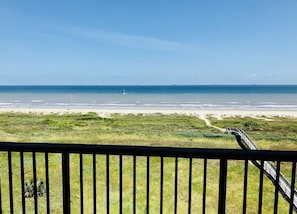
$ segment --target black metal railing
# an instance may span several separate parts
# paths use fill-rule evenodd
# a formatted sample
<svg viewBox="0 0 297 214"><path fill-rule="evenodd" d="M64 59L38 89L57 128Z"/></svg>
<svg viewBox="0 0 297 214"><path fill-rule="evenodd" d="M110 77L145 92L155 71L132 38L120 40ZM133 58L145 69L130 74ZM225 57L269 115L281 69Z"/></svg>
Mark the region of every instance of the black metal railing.
<svg viewBox="0 0 297 214"><path fill-rule="evenodd" d="M291 196L289 203L278 196L279 186L265 177L263 171L264 161L272 161L277 169L277 183L281 170L290 180L292 194L295 188L297 151L257 151L225 149L174 148L164 147L128 146L70 144L24 143L7 143L1 143L0 152L0 207L1 213L37 213L226 213L230 212L237 213L255 212L260 213L292 213L296 211L294 206L295 194ZM262 162L260 170L249 164L249 160Z"/></svg>

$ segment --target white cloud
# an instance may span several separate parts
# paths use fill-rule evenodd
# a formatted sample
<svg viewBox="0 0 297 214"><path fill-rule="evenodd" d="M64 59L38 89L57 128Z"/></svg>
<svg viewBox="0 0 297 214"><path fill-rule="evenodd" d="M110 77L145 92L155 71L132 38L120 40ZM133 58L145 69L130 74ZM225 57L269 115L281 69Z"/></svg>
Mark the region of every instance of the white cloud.
<svg viewBox="0 0 297 214"><path fill-rule="evenodd" d="M257 73L249 73L251 74L247 74L246 77L247 82L253 82L261 80L261 79Z"/></svg>
<svg viewBox="0 0 297 214"><path fill-rule="evenodd" d="M246 75L245 81L249 83L256 83L260 84L262 83L264 84L269 83L278 84L283 82L284 83L290 83L291 81L291 79L289 78L283 78L286 77L285 73L271 72L263 72L261 73L251 73Z"/></svg>
<svg viewBox="0 0 297 214"><path fill-rule="evenodd" d="M136 48L156 50L170 51L173 50L189 50L193 48L188 45L172 41L164 40L157 38L147 36L143 36L114 32L110 32L93 29L89 28L85 28L76 26L62 26L58 28L65 33L78 36L85 39L97 41L125 47L132 48Z"/></svg>
<svg viewBox="0 0 297 214"><path fill-rule="evenodd" d="M22 32L27 32L31 34L48 38L55 38L69 36L74 36L83 39L87 40L130 48L143 49L163 51L184 50L194 50L195 47L190 45L174 41L163 39L158 38L153 36L139 35L127 33L111 31L107 31L99 29L91 28L74 24L50 21L38 18L30 14L23 13L15 11L7 10L0 8L0 17L2 16L3 20L10 20L14 26L22 26ZM2 11L4 13L1 15Z"/></svg>

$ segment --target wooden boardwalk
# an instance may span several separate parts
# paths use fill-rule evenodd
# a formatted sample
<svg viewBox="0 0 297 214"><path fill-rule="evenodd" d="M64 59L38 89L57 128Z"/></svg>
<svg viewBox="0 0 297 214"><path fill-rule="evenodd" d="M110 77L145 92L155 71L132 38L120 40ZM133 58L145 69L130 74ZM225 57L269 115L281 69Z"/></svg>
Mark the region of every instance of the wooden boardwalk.
<svg viewBox="0 0 297 214"><path fill-rule="evenodd" d="M279 191L286 200L290 203L292 202L291 198L293 198L293 203L294 209L297 213L297 194L296 190L292 188L290 183L286 178L281 172L277 173L277 169L271 162L267 161L263 161L263 170L266 176L272 181L274 185L278 185L278 189ZM226 132L234 135L235 136L238 143L241 147L242 149L257 150L259 149L256 145L244 131L238 128L228 128L227 127ZM262 168L260 160L255 160L251 161L254 165L260 169Z"/></svg>

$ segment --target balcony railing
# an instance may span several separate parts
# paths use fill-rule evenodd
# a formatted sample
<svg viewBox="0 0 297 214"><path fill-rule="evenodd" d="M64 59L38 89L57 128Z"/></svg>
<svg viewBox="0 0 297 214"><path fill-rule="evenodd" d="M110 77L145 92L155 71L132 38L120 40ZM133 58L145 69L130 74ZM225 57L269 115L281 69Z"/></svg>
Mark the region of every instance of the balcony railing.
<svg viewBox="0 0 297 214"><path fill-rule="evenodd" d="M32 143L14 143L2 142L0 149L0 207L1 213L223 213L292 213L296 211L294 204L295 194L297 151L284 151L217 149L179 148L134 146L97 145ZM280 170L290 180L291 196L286 200L279 196L279 186ZM277 168L276 180L275 185L264 175L264 163L268 161ZM260 164L260 169L250 164L255 161Z"/></svg>

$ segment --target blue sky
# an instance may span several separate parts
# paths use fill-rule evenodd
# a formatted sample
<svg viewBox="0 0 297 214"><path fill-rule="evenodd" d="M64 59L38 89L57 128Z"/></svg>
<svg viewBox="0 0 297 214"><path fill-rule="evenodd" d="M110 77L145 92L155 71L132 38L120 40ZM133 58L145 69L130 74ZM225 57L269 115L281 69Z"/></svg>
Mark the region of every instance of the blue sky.
<svg viewBox="0 0 297 214"><path fill-rule="evenodd" d="M139 1L134 0L120 1L109 0L99 1L62 1L58 0L42 1L21 1L1 0L0 5L0 85L77 85L119 85L184 84L297 84L297 0L219 0L189 1L161 0Z"/></svg>

